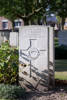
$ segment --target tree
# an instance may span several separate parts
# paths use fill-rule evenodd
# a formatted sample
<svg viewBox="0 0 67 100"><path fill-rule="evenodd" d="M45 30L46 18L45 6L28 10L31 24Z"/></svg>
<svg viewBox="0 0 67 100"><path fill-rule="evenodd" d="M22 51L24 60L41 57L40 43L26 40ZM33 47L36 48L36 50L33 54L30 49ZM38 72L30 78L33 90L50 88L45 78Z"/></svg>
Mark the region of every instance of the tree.
<svg viewBox="0 0 67 100"><path fill-rule="evenodd" d="M50 11L61 17L62 21L61 25L62 23L62 29L64 29L65 18L67 17L67 0L50 0L49 3L50 7Z"/></svg>
<svg viewBox="0 0 67 100"><path fill-rule="evenodd" d="M28 25L30 20L33 18L34 15L35 17L43 14L44 12L45 14L45 9L47 8L48 4L48 0L0 0L0 15L7 17L9 19L13 22L14 22L14 19L19 18L23 19L26 26L27 25Z"/></svg>

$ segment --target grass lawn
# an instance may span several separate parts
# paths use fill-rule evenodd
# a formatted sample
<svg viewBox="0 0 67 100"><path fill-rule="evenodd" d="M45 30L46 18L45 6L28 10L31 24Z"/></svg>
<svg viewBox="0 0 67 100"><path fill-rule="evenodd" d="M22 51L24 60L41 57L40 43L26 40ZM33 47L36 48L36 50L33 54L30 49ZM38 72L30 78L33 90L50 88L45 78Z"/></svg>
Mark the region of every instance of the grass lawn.
<svg viewBox="0 0 67 100"><path fill-rule="evenodd" d="M67 60L56 60L55 63L55 79L66 80L67 80Z"/></svg>

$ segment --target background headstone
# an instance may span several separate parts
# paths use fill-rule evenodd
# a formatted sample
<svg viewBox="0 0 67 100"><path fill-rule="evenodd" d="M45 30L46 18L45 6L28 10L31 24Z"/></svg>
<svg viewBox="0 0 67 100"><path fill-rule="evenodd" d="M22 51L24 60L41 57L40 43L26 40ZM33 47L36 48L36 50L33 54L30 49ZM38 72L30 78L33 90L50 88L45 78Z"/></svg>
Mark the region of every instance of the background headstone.
<svg viewBox="0 0 67 100"><path fill-rule="evenodd" d="M8 41L9 41L10 33L10 31L1 31L0 29L0 46L3 42Z"/></svg>
<svg viewBox="0 0 67 100"><path fill-rule="evenodd" d="M19 37L18 32L10 32L10 39L9 40L10 46L13 46L18 47L19 42L18 38L19 40Z"/></svg>
<svg viewBox="0 0 67 100"><path fill-rule="evenodd" d="M67 47L67 30L62 30L64 31L59 31L58 33L59 43L60 47L62 45L66 45Z"/></svg>
<svg viewBox="0 0 67 100"><path fill-rule="evenodd" d="M1 45L3 41L4 43L4 35L1 31L0 34L0 45Z"/></svg>

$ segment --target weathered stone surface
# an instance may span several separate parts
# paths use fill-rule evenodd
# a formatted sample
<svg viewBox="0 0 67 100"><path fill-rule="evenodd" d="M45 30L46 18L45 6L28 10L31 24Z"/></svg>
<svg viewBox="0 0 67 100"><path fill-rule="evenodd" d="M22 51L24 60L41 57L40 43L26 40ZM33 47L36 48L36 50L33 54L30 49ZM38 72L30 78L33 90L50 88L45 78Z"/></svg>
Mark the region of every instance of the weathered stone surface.
<svg viewBox="0 0 67 100"><path fill-rule="evenodd" d="M50 43L52 43L52 46L53 44L53 39L49 44L49 40L47 39L52 39L53 38L51 35L51 38L49 38L49 34L48 27L40 26L24 26L22 29L22 27L20 28L19 37L19 63L20 61L19 70L19 77L23 80L22 85L23 85L28 89L32 88L31 87L35 88L39 90L44 90L44 87L49 85L49 67L48 69L49 65L49 59L50 59L52 60L50 60L53 65L53 58L49 57L51 58L48 57L51 56L53 57L53 53L54 52L50 51L53 49L53 46L52 47L52 48L49 48L51 46ZM52 28L50 32L54 31L52 30ZM49 53L52 53L52 54L49 55ZM51 66L53 67L52 64ZM52 49L50 50L48 49Z"/></svg>
<svg viewBox="0 0 67 100"><path fill-rule="evenodd" d="M18 47L19 42L18 37L19 39L18 35L18 32L10 32L10 37L9 41L11 46L15 46Z"/></svg>
<svg viewBox="0 0 67 100"><path fill-rule="evenodd" d="M50 80L49 85L50 83L53 87L55 83L54 80L54 71L55 73L54 62L55 62L54 59L55 58L54 55L54 35L53 28L51 27L49 27L49 82Z"/></svg>
<svg viewBox="0 0 67 100"><path fill-rule="evenodd" d="M9 41L10 32L8 31L0 31L0 46L3 42L8 41Z"/></svg>
<svg viewBox="0 0 67 100"><path fill-rule="evenodd" d="M0 31L0 46L4 40L3 35Z"/></svg>

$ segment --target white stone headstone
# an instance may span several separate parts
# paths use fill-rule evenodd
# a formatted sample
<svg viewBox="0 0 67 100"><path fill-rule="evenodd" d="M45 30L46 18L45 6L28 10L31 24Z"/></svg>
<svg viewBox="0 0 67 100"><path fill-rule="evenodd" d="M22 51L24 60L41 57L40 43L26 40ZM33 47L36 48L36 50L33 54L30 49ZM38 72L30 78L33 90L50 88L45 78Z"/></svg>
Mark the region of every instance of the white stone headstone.
<svg viewBox="0 0 67 100"><path fill-rule="evenodd" d="M49 27L49 83L52 87L53 86L55 85L54 72L55 72L54 63L55 62L54 59L55 58L54 55L54 32L52 27Z"/></svg>
<svg viewBox="0 0 67 100"><path fill-rule="evenodd" d="M67 47L67 30L63 30L58 32L59 43L60 47L62 45L66 45Z"/></svg>
<svg viewBox="0 0 67 100"><path fill-rule="evenodd" d="M0 34L0 46L4 40L4 37L3 39L4 35L1 31Z"/></svg>
<svg viewBox="0 0 67 100"><path fill-rule="evenodd" d="M49 51L49 44L50 46L49 39L53 39L51 38L49 38L49 36L48 27L40 26L25 26L20 28L19 37L19 64L20 62L19 69L19 77L23 79L23 80L22 84L28 88L30 87L28 86L33 86L35 88L42 90L44 90L44 86L48 86L49 84L49 58L50 60L49 56L52 56L53 58L53 54L49 55L50 51L52 53L50 49ZM53 64L53 62L52 60L54 59L51 60ZM52 40L51 44L53 42ZM53 49L53 48L54 47L50 48ZM52 33L53 35L53 30Z"/></svg>
<svg viewBox="0 0 67 100"><path fill-rule="evenodd" d="M18 40L19 36L18 38L18 32L10 32L10 36L9 43L10 41L10 46L14 46L18 47L19 42L18 44L19 41Z"/></svg>
<svg viewBox="0 0 67 100"><path fill-rule="evenodd" d="M9 37L10 33L9 31L4 31L6 32L1 33L4 34L4 38L3 36L4 41L2 42L9 41Z"/></svg>

